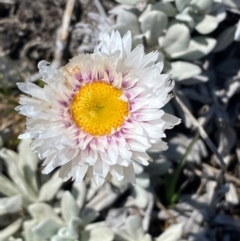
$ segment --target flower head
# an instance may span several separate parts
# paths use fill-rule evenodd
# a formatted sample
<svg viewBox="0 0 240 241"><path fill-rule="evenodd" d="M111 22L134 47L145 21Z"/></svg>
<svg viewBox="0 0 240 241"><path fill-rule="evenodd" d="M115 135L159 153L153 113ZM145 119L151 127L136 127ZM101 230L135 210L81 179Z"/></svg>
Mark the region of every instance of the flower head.
<svg viewBox="0 0 240 241"><path fill-rule="evenodd" d="M87 175L91 176L99 186L107 178L112 177L118 180L126 180L135 184L135 175L133 167L134 161L148 166L149 157L145 151L153 149L164 150L168 146L161 139L165 137L164 130L169 129L181 121L177 118L160 109L170 100L169 93L173 87L173 83L169 79L169 75L161 73L163 66L163 62L155 63L159 55L156 51L145 55L143 46L139 45L131 51L132 38L129 31L122 39L118 31L110 35L105 33L100 35L100 42L93 54L82 54L71 59L67 65L59 69L55 69L45 61L39 62L38 67L45 83L43 89L32 83L18 83L19 89L29 95L20 97L20 105L16 108L19 112L27 117L26 132L18 138L32 138L31 149L38 153L40 159L45 159L43 173L47 174L60 165L60 176L66 179L71 178L80 181Z"/></svg>

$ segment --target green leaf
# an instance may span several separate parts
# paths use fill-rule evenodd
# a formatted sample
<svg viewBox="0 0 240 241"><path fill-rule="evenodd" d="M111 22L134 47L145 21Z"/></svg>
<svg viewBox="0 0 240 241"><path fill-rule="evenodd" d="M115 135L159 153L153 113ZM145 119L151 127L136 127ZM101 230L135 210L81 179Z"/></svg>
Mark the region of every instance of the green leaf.
<svg viewBox="0 0 240 241"><path fill-rule="evenodd" d="M167 16L163 13L155 10L156 11L152 11L148 14L144 16L143 17L141 23L141 29L143 33L146 37L148 44L152 46L157 44L158 42L158 38L159 38L166 27L168 22L168 20Z"/></svg>
<svg viewBox="0 0 240 241"><path fill-rule="evenodd" d="M185 51L188 48L190 40L190 32L188 28L183 24L178 23L173 25L168 29L163 42L163 46L162 46L166 53L170 55L174 53Z"/></svg>
<svg viewBox="0 0 240 241"><path fill-rule="evenodd" d="M176 190L177 182L179 180L179 176L187 160L187 158L191 151L195 143L199 137L199 132L197 132L191 142L182 158L178 164L178 165L173 174L168 176L166 180L165 187L166 197L169 204L172 204L176 202L178 198L181 191L180 189L178 190Z"/></svg>

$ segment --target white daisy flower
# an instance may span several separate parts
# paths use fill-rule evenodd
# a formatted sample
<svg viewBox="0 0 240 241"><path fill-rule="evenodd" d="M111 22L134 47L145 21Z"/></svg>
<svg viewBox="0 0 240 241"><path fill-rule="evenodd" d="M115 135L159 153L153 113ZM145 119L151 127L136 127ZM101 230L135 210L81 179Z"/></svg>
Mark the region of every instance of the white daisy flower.
<svg viewBox="0 0 240 241"><path fill-rule="evenodd" d="M179 118L166 113L161 109L170 99L169 93L173 87L173 82L169 81L169 74L160 74L163 68L163 62L155 63L159 55L156 51L145 55L143 46L139 45L131 51L132 38L129 31L122 39L117 31L110 34L104 33L100 35L100 42L93 54L82 54L71 59L67 65L59 69L55 69L45 61L39 62L38 67L45 83L43 89L32 83L18 83L19 89L29 95L20 97L20 105L16 109L23 115L27 116L26 132L18 137L21 139L32 138L31 149L38 153L40 159L45 159L43 173L47 174L60 165L60 176L66 180L70 178L77 181L82 181L85 175L92 176L97 185L103 184L105 179L112 177L117 180L126 180L134 184L135 178L133 163L135 161L143 165L148 165L149 157L146 152L152 150L164 150L168 147L162 140L165 136L164 131L181 122Z"/></svg>

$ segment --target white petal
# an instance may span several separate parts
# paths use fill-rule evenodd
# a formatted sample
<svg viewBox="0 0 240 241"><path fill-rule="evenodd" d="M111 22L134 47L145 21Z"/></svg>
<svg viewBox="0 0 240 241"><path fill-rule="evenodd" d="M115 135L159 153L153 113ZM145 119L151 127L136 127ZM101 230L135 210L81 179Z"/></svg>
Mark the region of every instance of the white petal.
<svg viewBox="0 0 240 241"><path fill-rule="evenodd" d="M160 118L166 122L163 128L166 129L172 129L174 126L175 125L179 124L181 121L182 120L170 114L166 113L161 117L163 118Z"/></svg>
<svg viewBox="0 0 240 241"><path fill-rule="evenodd" d="M125 167L123 168L124 172L124 177L130 182L134 185L136 184L135 173L133 166L133 164L132 164L127 167Z"/></svg>
<svg viewBox="0 0 240 241"><path fill-rule="evenodd" d="M115 165L110 167L110 172L115 180L119 181L123 180L124 176L123 169L123 167L117 164Z"/></svg>
<svg viewBox="0 0 240 241"><path fill-rule="evenodd" d="M81 166L80 165L72 167L72 174L73 180L74 178L76 182L81 182L86 174L86 173L88 169L88 165L83 165Z"/></svg>

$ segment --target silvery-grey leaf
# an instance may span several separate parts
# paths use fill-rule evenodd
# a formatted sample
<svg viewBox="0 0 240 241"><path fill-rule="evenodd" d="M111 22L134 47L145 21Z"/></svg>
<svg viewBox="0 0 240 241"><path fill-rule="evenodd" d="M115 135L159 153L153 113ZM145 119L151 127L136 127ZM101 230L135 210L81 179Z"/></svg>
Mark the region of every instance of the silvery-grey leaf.
<svg viewBox="0 0 240 241"><path fill-rule="evenodd" d="M16 195L20 193L20 190L18 190L17 186L13 183L7 178L0 173L0 184L1 182L0 189L0 193L1 193L7 196L11 196Z"/></svg>
<svg viewBox="0 0 240 241"><path fill-rule="evenodd" d="M16 185L19 190L26 196L30 199L29 200L35 201L37 199L37 195L34 191L29 185L22 174L18 166L19 156L13 151L4 148L0 150L0 157L4 160L5 164L7 167L8 173L12 180Z"/></svg>
<svg viewBox="0 0 240 241"><path fill-rule="evenodd" d="M132 188L132 193L128 200L127 201L125 205L127 207L135 206L140 208L141 209L145 209L147 205L148 201L147 193L145 189L137 185Z"/></svg>
<svg viewBox="0 0 240 241"><path fill-rule="evenodd" d="M66 222L67 222L74 217L78 216L79 212L79 208L76 203L74 198L70 192L69 191L65 191L63 194L61 201L61 204L62 216L65 221Z"/></svg>
<svg viewBox="0 0 240 241"><path fill-rule="evenodd" d="M236 29L236 27L235 25L227 28L218 36L217 43L213 51L214 52L219 52L225 49L226 48L233 42Z"/></svg>
<svg viewBox="0 0 240 241"><path fill-rule="evenodd" d="M223 4L228 7L233 8L240 8L240 1L238 0L222 0Z"/></svg>
<svg viewBox="0 0 240 241"><path fill-rule="evenodd" d="M226 82L224 90L222 95L217 95L222 99L223 103L228 103L231 97L232 97L236 94L240 92L240 83L237 81L233 79L230 79L230 80Z"/></svg>
<svg viewBox="0 0 240 241"><path fill-rule="evenodd" d="M3 241L7 239L9 237L16 233L20 228L22 223L22 219L20 218L18 219L14 222L8 226L4 229L0 231L0 240Z"/></svg>
<svg viewBox="0 0 240 241"><path fill-rule="evenodd" d="M182 13L178 14L175 16L176 20L177 20L186 24L187 24L187 25L191 30L195 27L195 23L193 17L189 14L185 13Z"/></svg>
<svg viewBox="0 0 240 241"><path fill-rule="evenodd" d="M33 234L35 235L42 240L48 239L52 237L53 235L57 233L58 229L62 228L61 227L61 225L60 225L56 222L50 218L48 218L41 221L35 226L32 229Z"/></svg>
<svg viewBox="0 0 240 241"><path fill-rule="evenodd" d="M124 224L126 220L127 216L127 209L123 207L124 208L113 209L115 208L110 209L107 215L106 219L106 223L108 227L113 228L117 228Z"/></svg>
<svg viewBox="0 0 240 241"><path fill-rule="evenodd" d="M32 187L37 193L37 186L36 177L35 173L37 169L38 160L39 160L36 154L32 152L29 146L31 142L31 140L29 139L23 139L25 140L21 140L20 144L18 145L19 159L18 166L19 164L20 169L26 180Z"/></svg>
<svg viewBox="0 0 240 241"><path fill-rule="evenodd" d="M51 206L45 203L33 203L35 204L31 204L28 208L28 210L30 214L34 219L39 220L39 221L44 220L48 218L52 219L58 223L59 225L63 225L64 223L58 216L55 212Z"/></svg>
<svg viewBox="0 0 240 241"><path fill-rule="evenodd" d="M116 20L116 24L119 25L123 25L127 26L128 30L130 30L133 36L140 34L140 28L137 16L130 10L132 9L122 9L119 13Z"/></svg>
<svg viewBox="0 0 240 241"><path fill-rule="evenodd" d="M201 233L200 232L202 228L202 222L204 221L204 217L202 213L202 210L193 210L190 217L188 221L184 227L185 232L188 233L189 233L194 236L195 233L195 235L199 233Z"/></svg>
<svg viewBox="0 0 240 241"><path fill-rule="evenodd" d="M154 10L156 11L152 11L148 14L143 17L141 23L141 31L145 34L147 41L149 45L155 45L158 43L158 39L166 27L167 25L168 19L166 15L162 12L158 11Z"/></svg>
<svg viewBox="0 0 240 241"><path fill-rule="evenodd" d="M121 4L131 5L135 5L140 2L142 2L142 0L115 0Z"/></svg>
<svg viewBox="0 0 240 241"><path fill-rule="evenodd" d="M74 240L76 239L77 241L79 236L80 230L81 232L83 228L83 224L81 219L77 217L72 217L74 218L71 218L68 222L67 228L65 233L67 237L69 237L72 241L72 239ZM60 234L61 230L57 233Z"/></svg>
<svg viewBox="0 0 240 241"><path fill-rule="evenodd" d="M223 2L214 1L212 5L211 14L211 15L215 17L218 23L223 22L221 21L225 20L227 15L226 10L222 3Z"/></svg>
<svg viewBox="0 0 240 241"><path fill-rule="evenodd" d="M63 182L63 180L59 177L58 176L58 172L54 173L50 180L49 180L45 183L44 183L39 191L39 194L38 201L44 202L42 201L51 201L53 199L60 188Z"/></svg>
<svg viewBox="0 0 240 241"><path fill-rule="evenodd" d="M144 172L139 175L137 175L136 180L136 185L140 186L141 187L146 189L147 188L150 186L150 178L148 173Z"/></svg>
<svg viewBox="0 0 240 241"><path fill-rule="evenodd" d="M101 227L96 227L89 230L89 232L90 236L88 240L91 241L113 241L114 239L114 234L112 230L106 226L101 226L103 227L99 226Z"/></svg>
<svg viewBox="0 0 240 241"><path fill-rule="evenodd" d="M99 212L97 212L93 210L91 210L89 209L88 211L83 214L85 215L81 215L82 217L82 221L84 226L85 226L91 223L96 219L99 217Z"/></svg>
<svg viewBox="0 0 240 241"><path fill-rule="evenodd" d="M172 164L170 161L163 157L163 158L155 160L154 162L148 163L150 164L146 167L145 168L147 172L148 172L151 177L154 176L160 176L166 174L169 170L171 168Z"/></svg>
<svg viewBox="0 0 240 241"><path fill-rule="evenodd" d="M219 64L218 64L216 69L218 77L224 79L229 79L238 74L240 63L240 59L238 58L231 59L229 58L223 61Z"/></svg>
<svg viewBox="0 0 240 241"><path fill-rule="evenodd" d="M237 138L235 130L229 125L227 123L223 123L226 125L224 127L220 129L219 136L218 147L218 151L223 158L224 162L228 165L230 160L230 152L233 147L236 143ZM219 160L215 157L218 161L219 163Z"/></svg>
<svg viewBox="0 0 240 241"><path fill-rule="evenodd" d="M215 217L213 221L215 224L216 225L222 225L228 228L236 228L238 231L240 227L240 222L239 217L235 219L234 219L230 216L225 214L221 214L221 213L219 214Z"/></svg>
<svg viewBox="0 0 240 241"><path fill-rule="evenodd" d="M170 75L171 73L171 77L177 81L182 81L182 80L190 78L201 73L201 68L197 65L193 64L189 62L180 61L176 61L171 63L171 69L169 72Z"/></svg>
<svg viewBox="0 0 240 241"><path fill-rule="evenodd" d="M101 187L96 185L92 179L90 182L90 186L87 190L86 200L88 201L92 199L94 196L99 190L100 188L101 190Z"/></svg>
<svg viewBox="0 0 240 241"><path fill-rule="evenodd" d="M157 241L176 241L180 239L182 235L183 229L183 223L178 223L180 224L175 224L171 226L162 234L155 240Z"/></svg>
<svg viewBox="0 0 240 241"><path fill-rule="evenodd" d="M85 201L87 189L86 188L86 183L84 182L74 182L72 188L72 194L75 198L77 204L80 210L82 208Z"/></svg>
<svg viewBox="0 0 240 241"><path fill-rule="evenodd" d="M171 139L169 143L169 149L165 152L161 154L167 157L167 159L173 160L176 162L178 162L182 157L185 153L187 148L192 140L192 137L188 137L181 134L181 136L179 133L179 135ZM202 158L207 156L207 150L205 146L203 141L200 139L198 139L195 143L192 149L192 150L187 157L187 160L193 162L200 163Z"/></svg>
<svg viewBox="0 0 240 241"><path fill-rule="evenodd" d="M10 237L5 241L23 241L23 239L19 238Z"/></svg>
<svg viewBox="0 0 240 241"><path fill-rule="evenodd" d="M31 219L33 220L28 220L24 221L23 226L23 230L24 230L23 234L24 238L25 241L41 241L40 238L39 238L35 235L34 234L32 231L32 230L38 223L38 221L34 219L35 220Z"/></svg>
<svg viewBox="0 0 240 241"><path fill-rule="evenodd" d="M173 6L174 5L168 2L157 2L156 4L152 5L152 10L157 10L163 12L169 17L174 17L177 13L177 9Z"/></svg>
<svg viewBox="0 0 240 241"><path fill-rule="evenodd" d="M195 28L200 34L208 34L212 32L218 27L218 23L217 19L213 16L209 15L204 15L202 16L196 16L194 19L196 23Z"/></svg>
<svg viewBox="0 0 240 241"><path fill-rule="evenodd" d="M191 0L176 0L175 3L177 8L179 12L182 12L184 8L188 5L189 5Z"/></svg>
<svg viewBox="0 0 240 241"><path fill-rule="evenodd" d="M179 53L172 54L171 58L183 58L181 59L192 61L197 60L205 56L211 52L214 48L216 44L217 41L215 39L207 37L202 36L198 36L191 39L189 46L187 50Z"/></svg>
<svg viewBox="0 0 240 241"><path fill-rule="evenodd" d="M197 7L195 8L203 13L207 12L210 9L213 2L213 0L191 0L191 3L190 4L195 7Z"/></svg>
<svg viewBox="0 0 240 241"><path fill-rule="evenodd" d="M205 75L201 74L200 75L196 75L193 77L186 79L182 80L181 83L181 84L189 86L193 86L192 85L204 83L209 81L209 77ZM205 102L208 103L209 103L209 99L204 99L203 101L204 96L200 96L203 98L201 98L204 104ZM191 93L187 93L187 91L183 91L185 94L186 92L186 94L191 96ZM195 96L197 100L198 98L199 100L198 96ZM198 93L197 93L198 95L200 94Z"/></svg>
<svg viewBox="0 0 240 241"><path fill-rule="evenodd" d="M133 35L132 42L132 49L136 47L137 45L142 44L143 44L145 37L145 35L143 34L139 34L134 36Z"/></svg>
<svg viewBox="0 0 240 241"><path fill-rule="evenodd" d="M211 103L212 101L212 99L210 97L202 95L198 92L190 88L186 88L181 91L187 96L185 97L187 97L193 100L195 100L205 104ZM194 83L196 84L199 82L194 82L193 80L193 85Z"/></svg>
<svg viewBox="0 0 240 241"><path fill-rule="evenodd" d="M236 188L235 187L232 183L229 183L228 185L229 189L227 193L225 195L226 201L230 203L230 204L237 205L239 204L239 200Z"/></svg>
<svg viewBox="0 0 240 241"><path fill-rule="evenodd" d="M207 180L209 181L206 183L206 196L207 194L208 203L211 203L213 200L215 192L215 189L217 185L216 181Z"/></svg>
<svg viewBox="0 0 240 241"><path fill-rule="evenodd" d="M150 2L149 4L147 4L145 8L140 15L138 19L139 22L143 22L141 21L153 10L153 6Z"/></svg>
<svg viewBox="0 0 240 241"><path fill-rule="evenodd" d="M112 204L117 198L119 194L113 191L109 183L105 183L101 188L101 191L97 193L97 195L86 205L84 210L90 209L94 210L98 212L102 210Z"/></svg>
<svg viewBox="0 0 240 241"><path fill-rule="evenodd" d="M14 196L6 198L0 198L0 216L6 214L10 213L14 213L20 210L22 206L22 199L21 195L18 195Z"/></svg>
<svg viewBox="0 0 240 241"><path fill-rule="evenodd" d="M237 25L237 28L234 36L234 40L236 41L240 41L240 19Z"/></svg>
<svg viewBox="0 0 240 241"><path fill-rule="evenodd" d="M181 52L187 50L189 45L190 39L190 32L188 28L183 24L178 23L171 26L167 31L163 41L163 46L162 46L166 53L170 55L174 53Z"/></svg>
<svg viewBox="0 0 240 241"><path fill-rule="evenodd" d="M135 215L132 215L127 218L125 227L127 232L132 239L133 240L141 240L144 235L143 229L142 226L142 221L140 217Z"/></svg>

